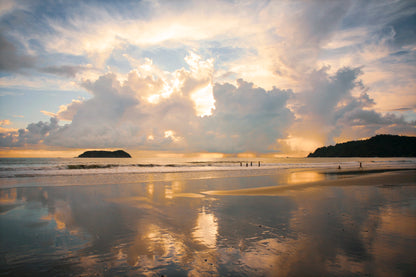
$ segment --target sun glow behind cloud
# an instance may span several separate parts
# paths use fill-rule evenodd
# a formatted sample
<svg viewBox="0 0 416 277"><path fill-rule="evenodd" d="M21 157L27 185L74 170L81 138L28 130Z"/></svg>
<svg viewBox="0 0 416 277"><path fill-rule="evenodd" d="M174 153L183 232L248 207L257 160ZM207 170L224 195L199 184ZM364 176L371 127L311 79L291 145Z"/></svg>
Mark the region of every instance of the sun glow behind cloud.
<svg viewBox="0 0 416 277"><path fill-rule="evenodd" d="M196 91L191 95L191 99L193 100L195 104L196 114L201 117L206 116L212 115L212 110L215 109L215 100L213 96L213 88L210 82L207 86L200 89Z"/></svg>

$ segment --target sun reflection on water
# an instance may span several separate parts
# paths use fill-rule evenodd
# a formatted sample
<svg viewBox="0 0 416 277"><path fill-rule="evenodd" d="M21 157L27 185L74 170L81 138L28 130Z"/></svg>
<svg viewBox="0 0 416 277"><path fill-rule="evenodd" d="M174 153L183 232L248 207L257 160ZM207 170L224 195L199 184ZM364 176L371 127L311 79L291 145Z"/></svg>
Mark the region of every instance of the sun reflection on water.
<svg viewBox="0 0 416 277"><path fill-rule="evenodd" d="M154 189L154 184L152 183L148 183L147 186L147 192L150 199L154 198L153 197Z"/></svg>
<svg viewBox="0 0 416 277"><path fill-rule="evenodd" d="M314 171L300 171L298 172L293 172L288 175L287 183L290 184L297 184L301 183L314 182L321 181L325 179L324 175L318 172Z"/></svg>
<svg viewBox="0 0 416 277"><path fill-rule="evenodd" d="M206 212L204 207L198 215L196 225L192 234L194 238L197 242L202 244L209 248L215 248L217 239L218 231L218 226L217 219L214 214Z"/></svg>

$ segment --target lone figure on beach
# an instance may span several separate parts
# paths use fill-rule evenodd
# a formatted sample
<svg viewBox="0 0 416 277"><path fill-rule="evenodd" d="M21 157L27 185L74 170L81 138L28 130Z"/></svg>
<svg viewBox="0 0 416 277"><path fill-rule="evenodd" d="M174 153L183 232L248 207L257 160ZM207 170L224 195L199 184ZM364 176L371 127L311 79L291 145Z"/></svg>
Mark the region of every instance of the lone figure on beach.
<svg viewBox="0 0 416 277"><path fill-rule="evenodd" d="M360 168L362 168L362 162L360 162L359 165Z"/></svg>

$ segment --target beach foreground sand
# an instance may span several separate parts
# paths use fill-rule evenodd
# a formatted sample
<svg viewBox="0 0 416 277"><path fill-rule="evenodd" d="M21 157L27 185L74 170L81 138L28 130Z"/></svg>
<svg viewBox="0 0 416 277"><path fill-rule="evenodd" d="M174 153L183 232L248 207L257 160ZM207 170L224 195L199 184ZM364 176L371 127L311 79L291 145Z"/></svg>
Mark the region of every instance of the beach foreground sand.
<svg viewBox="0 0 416 277"><path fill-rule="evenodd" d="M228 190L206 191L202 192L203 194L212 195L262 195L264 196L281 195L291 191L301 190L309 188L315 188L321 186L379 186L398 185L402 186L409 185L416 185L416 170L402 169L369 169L371 170L366 170L328 171L316 170L316 175L330 175L339 177L334 179L324 179L317 181L314 180L301 182L296 184L286 184L274 186L260 187L235 190ZM313 171L305 171L310 173Z"/></svg>
<svg viewBox="0 0 416 277"><path fill-rule="evenodd" d="M342 170L302 168L298 169L254 171L171 173L139 175L125 174L18 178L2 183L0 190L0 271L3 276L224 276L230 275L237 276L414 276L416 272L416 170L387 168L357 169Z"/></svg>

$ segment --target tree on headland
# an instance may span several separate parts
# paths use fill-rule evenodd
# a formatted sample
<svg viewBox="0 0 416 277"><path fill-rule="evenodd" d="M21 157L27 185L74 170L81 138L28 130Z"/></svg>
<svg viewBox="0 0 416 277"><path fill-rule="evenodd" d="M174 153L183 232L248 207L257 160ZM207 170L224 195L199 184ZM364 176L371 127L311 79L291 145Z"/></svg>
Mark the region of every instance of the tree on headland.
<svg viewBox="0 0 416 277"><path fill-rule="evenodd" d="M314 152L309 154L308 157L416 157L416 137L392 135L378 135L366 140L353 141L337 144L334 146L326 146L316 149Z"/></svg>

